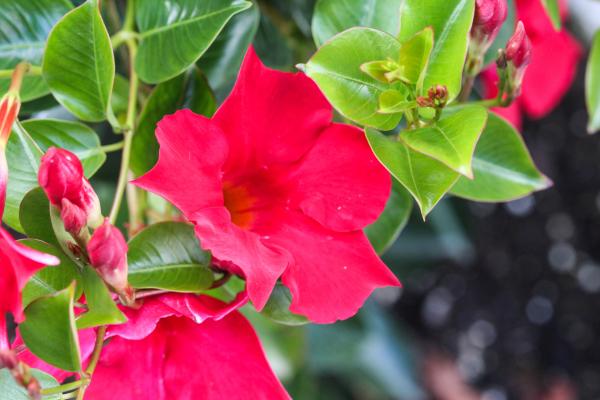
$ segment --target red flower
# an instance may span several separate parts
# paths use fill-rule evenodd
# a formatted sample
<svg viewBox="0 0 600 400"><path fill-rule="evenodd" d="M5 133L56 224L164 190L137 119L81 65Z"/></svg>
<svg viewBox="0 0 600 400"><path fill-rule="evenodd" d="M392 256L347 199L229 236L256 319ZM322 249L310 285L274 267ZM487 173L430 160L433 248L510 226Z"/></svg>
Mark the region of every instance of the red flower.
<svg viewBox="0 0 600 400"><path fill-rule="evenodd" d="M524 110L530 118L540 118L548 114L559 102L571 85L576 73L578 62L582 54L581 46L564 28L560 31L556 32L540 0L517 0L517 13L518 19L522 20L532 45L531 60L522 82L521 95L508 109L497 108L493 110L509 119L517 128L521 126L521 114ZM496 87L497 78L494 65L482 73L484 88L484 94L486 98L494 98L497 92ZM563 20L566 15L566 2L561 2Z"/></svg>
<svg viewBox="0 0 600 400"><path fill-rule="evenodd" d="M40 269L47 265L55 265L59 264L59 260L54 256L36 251L25 246L19 243L12 238L8 232L0 227L0 349L6 349L9 347L6 329L5 313L12 313L17 322L23 322L24 316L21 301L21 292L29 279L33 275Z"/></svg>
<svg viewBox="0 0 600 400"><path fill-rule="evenodd" d="M247 301L246 295L239 296L232 304L227 305L210 297L185 294L169 294L147 300L140 309L121 308L128 318L127 323L110 327L106 335L110 340L103 350L85 397L96 400L114 399L117 392L120 400L150 399L155 400L182 400L201 399L205 400L238 399L289 399L289 396L270 368L256 334L247 320L235 310ZM26 352L19 357L31 366L48 371L60 380L66 378L69 374L57 373L30 353ZM83 357L88 359L95 338L87 330L79 334Z"/></svg>
<svg viewBox="0 0 600 400"><path fill-rule="evenodd" d="M475 12L472 30L475 37L487 37L490 42L494 40L503 23L507 17L507 5L506 0L476 0L475 8Z"/></svg>
<svg viewBox="0 0 600 400"><path fill-rule="evenodd" d="M316 322L326 323L352 316L376 287L400 284L376 255L362 231L365 226L374 221L383 209L390 190L390 177L373 155L361 130L348 125L331 123L332 109L314 83L302 73L290 74L265 68L251 48L246 55L234 90L211 120L184 110L166 117L159 123L156 133L160 146L159 162L152 170L135 183L141 187L159 194L171 201L196 225L196 233L203 247L211 251L221 266L246 278L248 294L257 309L262 310L279 276L293 295L291 310Z"/></svg>

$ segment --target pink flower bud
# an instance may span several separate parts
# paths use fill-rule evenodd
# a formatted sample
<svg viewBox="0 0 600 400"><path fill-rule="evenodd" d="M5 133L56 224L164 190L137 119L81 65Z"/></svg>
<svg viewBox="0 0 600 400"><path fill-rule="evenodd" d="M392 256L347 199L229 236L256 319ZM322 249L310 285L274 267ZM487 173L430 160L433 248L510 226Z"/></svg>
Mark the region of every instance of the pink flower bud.
<svg viewBox="0 0 600 400"><path fill-rule="evenodd" d="M88 255L91 264L96 270L105 282L109 285L120 295L126 295L131 292L127 279L128 266L127 261L127 256L128 246L121 232L106 219L104 223L97 229L94 232L87 246Z"/></svg>
<svg viewBox="0 0 600 400"><path fill-rule="evenodd" d="M101 222L101 213L99 199L90 184L84 176L82 164L77 156L67 150L51 147L42 158L38 176L39 183L45 192L51 204L59 209L66 229L69 233L77 235L84 226L97 227Z"/></svg>
<svg viewBox="0 0 600 400"><path fill-rule="evenodd" d="M475 15L473 25L473 30L474 36L486 37L490 44L494 39L507 17L507 5L506 0L476 0Z"/></svg>
<svg viewBox="0 0 600 400"><path fill-rule="evenodd" d="M523 23L519 21L514 33L507 43L506 48L506 59L513 64L515 68L524 70L529 63L531 58L531 43L526 33Z"/></svg>
<svg viewBox="0 0 600 400"><path fill-rule="evenodd" d="M11 132L13 124L18 114L20 107L20 101L18 95L10 92L4 96L0 102L0 146L5 147Z"/></svg>

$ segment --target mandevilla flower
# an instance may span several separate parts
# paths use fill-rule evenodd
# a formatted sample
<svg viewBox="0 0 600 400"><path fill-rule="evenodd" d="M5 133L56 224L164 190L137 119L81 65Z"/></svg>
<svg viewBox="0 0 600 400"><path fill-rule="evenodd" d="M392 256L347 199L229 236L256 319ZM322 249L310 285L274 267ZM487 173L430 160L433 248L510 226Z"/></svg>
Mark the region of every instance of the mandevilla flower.
<svg viewBox="0 0 600 400"><path fill-rule="evenodd" d="M94 232L87 245L87 250L90 262L105 282L109 285L128 303L133 302L133 289L128 285L127 275L128 271L127 254L128 246L121 232L110 223L108 219L105 219L104 223L98 228Z"/></svg>
<svg viewBox="0 0 600 400"><path fill-rule="evenodd" d="M158 193L176 205L195 226L196 233L203 247L211 251L219 266L245 278L249 296L256 308L262 310L279 276L293 295L290 311L306 316L314 322L325 323L353 316L376 287L399 286L398 280L378 258L361 229L375 220L383 209L391 189L390 176L375 158L361 130L349 125L332 123L332 109L315 84L302 73L292 74L268 69L260 62L253 49L249 49L233 91L211 120L184 109L159 121L156 133L160 146L159 161L153 169L135 182L140 187Z"/></svg>
<svg viewBox="0 0 600 400"><path fill-rule="evenodd" d="M77 235L86 226L94 228L102 224L102 219L99 200L92 187L84 175L82 164L76 155L67 150L51 147L42 158L38 176L39 183L45 192L51 204L60 210L65 230L73 235Z"/></svg>
<svg viewBox="0 0 600 400"><path fill-rule="evenodd" d="M506 45L506 60L512 63L512 64L516 69L524 71L525 67L529 64L531 57L531 42L525 31L522 21L518 21L517 25L514 33L508 41Z"/></svg>

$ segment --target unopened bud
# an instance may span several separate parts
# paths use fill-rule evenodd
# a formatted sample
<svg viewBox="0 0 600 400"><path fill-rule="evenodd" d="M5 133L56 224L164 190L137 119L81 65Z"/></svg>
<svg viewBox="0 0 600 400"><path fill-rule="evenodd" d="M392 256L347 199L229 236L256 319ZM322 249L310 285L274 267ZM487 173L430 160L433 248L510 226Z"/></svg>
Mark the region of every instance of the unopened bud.
<svg viewBox="0 0 600 400"><path fill-rule="evenodd" d="M14 122L17 118L21 104L19 94L24 75L25 75L31 66L27 63L20 63L15 68L12 74L11 81L8 92L4 95L0 101L0 147L5 148L9 138Z"/></svg>
<svg viewBox="0 0 600 400"><path fill-rule="evenodd" d="M476 0L474 19L472 29L472 37L485 37L485 39L491 43L495 38L507 17L508 10L506 0Z"/></svg>
<svg viewBox="0 0 600 400"><path fill-rule="evenodd" d="M51 147L42 158L38 176L39 183L45 192L51 204L59 209L66 230L73 235L77 235L85 226L96 227L101 223L102 219L99 199L90 184L84 176L82 164L75 154L63 149Z"/></svg>
<svg viewBox="0 0 600 400"><path fill-rule="evenodd" d="M435 105L439 107L443 107L446 103L448 99L448 92L446 86L442 85L438 85L431 87L428 91L428 95Z"/></svg>
<svg viewBox="0 0 600 400"><path fill-rule="evenodd" d="M128 269L127 256L128 246L122 234L117 228L110 224L109 220L105 219L104 223L97 229L94 232L88 243L87 248L89 259L91 264L96 270L104 281L123 299L128 303L133 302L133 292L128 283L127 278Z"/></svg>
<svg viewBox="0 0 600 400"><path fill-rule="evenodd" d="M511 62L515 68L524 68L529 64L531 57L531 43L526 33L523 23L519 21L514 33L507 43L505 52L507 61Z"/></svg>

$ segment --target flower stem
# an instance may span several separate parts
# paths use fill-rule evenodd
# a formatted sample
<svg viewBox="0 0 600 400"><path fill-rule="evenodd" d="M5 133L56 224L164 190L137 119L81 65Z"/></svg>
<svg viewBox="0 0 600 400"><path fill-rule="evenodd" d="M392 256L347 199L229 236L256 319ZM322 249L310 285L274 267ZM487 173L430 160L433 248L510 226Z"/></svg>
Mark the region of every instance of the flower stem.
<svg viewBox="0 0 600 400"><path fill-rule="evenodd" d="M30 65L28 69L25 73L26 76L39 76L42 74L42 70L41 66L36 66ZM0 79L10 78L12 76L14 69L3 69L5 70L0 70Z"/></svg>
<svg viewBox="0 0 600 400"><path fill-rule="evenodd" d="M58 386L57 386L45 389L43 389L39 392L43 395L52 395L62 393L73 390L77 389L84 385L85 381L83 380L79 380Z"/></svg>
<svg viewBox="0 0 600 400"><path fill-rule="evenodd" d="M79 391L77 396L77 400L83 400L86 389L90 382L95 369L98 363L103 346L107 328L107 326L102 326L98 328L95 344L88 365L85 370L85 372L81 374L85 377L82 380L84 384L80 385Z"/></svg>

